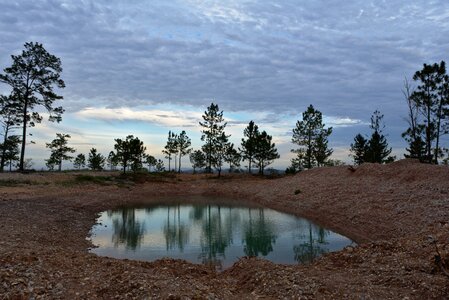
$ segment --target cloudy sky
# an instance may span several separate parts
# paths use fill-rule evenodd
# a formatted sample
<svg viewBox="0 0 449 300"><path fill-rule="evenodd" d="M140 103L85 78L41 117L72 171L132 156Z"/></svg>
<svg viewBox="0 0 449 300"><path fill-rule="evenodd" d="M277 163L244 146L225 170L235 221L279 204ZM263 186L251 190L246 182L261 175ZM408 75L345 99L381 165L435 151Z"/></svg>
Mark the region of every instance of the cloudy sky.
<svg viewBox="0 0 449 300"><path fill-rule="evenodd" d="M409 78L425 64L449 59L449 2L425 0L328 1L202 0L94 0L60 1L56 0L8 1L0 0L0 69L11 65L10 55L20 53L24 43L30 41L41 42L49 52L61 58L64 70L62 75L67 87L59 92L65 97L61 104L66 110L61 124L45 123L31 130L37 144L27 147L27 157L31 157L39 169L49 154L44 144L54 138L56 132L70 133L72 146L85 153L93 146L105 154L112 150L115 138L133 134L144 140L149 152L159 158L169 129L178 132L186 130L196 148L201 147L199 122L203 112L211 102L218 103L229 123L227 130L238 145L244 128L251 119L275 138L281 157L274 167L285 168L291 156L291 130L308 105L312 104L325 115L325 124L335 127L329 143L334 149L334 158L349 161L348 148L357 132L369 134L368 123L372 112L378 108L385 116L386 133L396 155L402 156L405 145L400 136L405 127L406 106L401 90L405 76ZM9 93L8 86L0 85L0 93Z"/></svg>

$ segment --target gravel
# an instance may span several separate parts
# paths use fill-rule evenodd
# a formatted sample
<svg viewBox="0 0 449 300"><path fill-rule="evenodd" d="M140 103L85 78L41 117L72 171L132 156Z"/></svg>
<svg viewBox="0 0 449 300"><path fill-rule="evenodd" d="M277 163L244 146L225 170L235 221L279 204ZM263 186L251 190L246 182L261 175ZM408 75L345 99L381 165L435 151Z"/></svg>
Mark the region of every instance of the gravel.
<svg viewBox="0 0 449 300"><path fill-rule="evenodd" d="M103 184L76 181L77 173L62 173L0 174L0 217L0 299L259 299L323 298L386 299L443 299L449 297L449 277L443 273L441 266L449 267L449 167L424 165L408 159L387 165L364 164L351 171L348 167L316 168L294 176L272 179L243 175L227 175L220 179L207 175L177 175L137 183L108 181ZM358 243L341 251L324 255L309 265L281 265L257 258L244 257L222 273L208 267L180 260L164 259L153 262L122 260L96 256L87 251L93 245L86 238L99 212L126 204L139 204L172 201L182 195L192 202L201 200L200 196L218 196L229 201L261 205L308 218L326 227L349 237ZM116 174L106 173L87 173L93 176L116 176ZM438 265L434 258L439 252L442 264Z"/></svg>

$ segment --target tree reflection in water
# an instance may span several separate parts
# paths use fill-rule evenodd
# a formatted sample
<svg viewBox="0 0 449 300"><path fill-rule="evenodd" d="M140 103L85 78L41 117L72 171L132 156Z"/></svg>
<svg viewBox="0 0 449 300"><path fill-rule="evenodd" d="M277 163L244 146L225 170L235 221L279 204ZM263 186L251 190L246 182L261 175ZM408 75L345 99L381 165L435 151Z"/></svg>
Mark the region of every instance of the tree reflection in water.
<svg viewBox="0 0 449 300"><path fill-rule="evenodd" d="M223 214L222 208L219 206L213 210L209 204L202 214L202 234L200 239L201 243L201 253L199 257L204 264L212 265L219 269L222 269L222 261L225 257L225 250L232 242L232 209L229 209L229 214ZM200 214L194 214L193 215L199 216Z"/></svg>
<svg viewBox="0 0 449 300"><path fill-rule="evenodd" d="M273 246L276 242L276 238L274 224L271 222L265 219L264 210L261 208L257 210L256 216L254 216L254 209L249 208L248 213L249 217L247 222L245 222L244 227L244 251L247 256L257 256L261 255L265 256L273 251Z"/></svg>
<svg viewBox="0 0 449 300"><path fill-rule="evenodd" d="M305 264L313 262L315 259L323 254L329 252L322 246L328 244L325 239L329 232L320 227L316 226L312 226L312 224L308 221L308 230L300 227L299 232L304 234L300 234L301 238L305 242L298 245L294 245L293 248L295 259L299 263Z"/></svg>
<svg viewBox="0 0 449 300"><path fill-rule="evenodd" d="M166 249L169 250L178 249L183 253L184 247L188 242L189 236L189 228L185 224L181 222L180 209L180 205L177 205L177 207L167 207L167 219L163 227L163 232L166 242ZM172 216L169 215L172 214Z"/></svg>
<svg viewBox="0 0 449 300"><path fill-rule="evenodd" d="M124 244L126 248L134 250L140 246L144 232L144 224L136 220L135 212L135 208L123 208L116 211L112 211L108 212L108 216L112 219L113 231L112 240L114 247L118 247L119 245Z"/></svg>
<svg viewBox="0 0 449 300"><path fill-rule="evenodd" d="M342 245L350 245L351 241L313 224L306 220L262 208L235 207L215 205L188 205L180 204L166 206L162 205L146 208L124 208L107 213L108 220L102 220L103 224L110 222L107 230L102 225L100 234L104 237L99 241L104 244L105 231L108 230L107 241L112 241L108 246L117 250L117 257L123 257L127 253L123 249L129 250L130 256L140 259L155 259L167 256L186 259L196 263L202 262L220 268L228 266L242 256L263 256L273 261L281 263L308 263L332 249L336 250ZM334 241L340 243L337 247L333 246ZM111 252L106 253L112 256Z"/></svg>

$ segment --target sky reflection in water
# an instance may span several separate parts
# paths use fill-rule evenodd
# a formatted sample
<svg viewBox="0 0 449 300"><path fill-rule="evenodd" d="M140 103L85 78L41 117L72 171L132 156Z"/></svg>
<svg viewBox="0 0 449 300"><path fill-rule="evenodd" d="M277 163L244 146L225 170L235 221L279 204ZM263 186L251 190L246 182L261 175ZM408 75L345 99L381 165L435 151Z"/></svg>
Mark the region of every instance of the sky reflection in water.
<svg viewBox="0 0 449 300"><path fill-rule="evenodd" d="M242 256L259 256L274 262L288 264L307 263L324 253L339 250L352 243L350 239L325 229L312 223L305 219L264 208L252 208L197 204L193 205L173 205L155 206L144 208L123 208L102 213L98 220L99 223L92 228L92 243L100 247L90 250L96 255L150 261L165 257L184 259L194 263L212 264L219 268L229 267Z"/></svg>

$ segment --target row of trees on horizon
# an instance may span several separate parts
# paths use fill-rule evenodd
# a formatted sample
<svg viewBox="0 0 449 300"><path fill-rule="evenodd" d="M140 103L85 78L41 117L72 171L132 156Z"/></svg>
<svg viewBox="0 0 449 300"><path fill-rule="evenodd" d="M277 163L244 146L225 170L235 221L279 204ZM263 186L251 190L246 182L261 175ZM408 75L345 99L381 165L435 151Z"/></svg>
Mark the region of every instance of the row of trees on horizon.
<svg viewBox="0 0 449 300"><path fill-rule="evenodd" d="M60 59L46 51L42 44L30 42L24 44L24 49L20 55L12 55L12 65L4 69L0 77L0 82L10 86L12 92L8 95L0 95L0 120L3 139L0 145L0 172L9 164L10 171L16 162L19 171L25 170L28 162L25 158L25 151L29 134L27 129L41 122L44 118L37 112L43 108L49 113L49 122L61 122L64 109L60 106L55 106L55 102L64 98L54 90L65 88L65 83L61 78L62 68ZM229 170L238 170L242 162L246 161L249 173L255 168L262 174L267 166L280 157L271 135L262 130L251 120L245 129L239 148L230 142L225 130L227 124L217 104L212 103L204 113L201 122L203 147L195 150L191 148L191 140L185 131L178 134L170 131L163 152L168 161L168 170L181 171L182 158L188 154L195 173L199 168L211 173L215 169L220 175L225 164L229 165ZM438 164L442 158L446 164L448 149L442 147L441 137L449 132L449 77L446 72L445 61L431 65L424 64L422 69L414 74L413 79L417 85L414 89L406 79L403 91L408 109L407 121L410 126L402 134L408 145L406 157L418 159L422 162ZM57 133L55 139L45 146L50 149L50 157L45 161L49 170L62 169L62 161L72 160L76 169L87 167L96 170L103 169L106 162L112 170L120 166L124 172L128 170L140 170L146 165L156 171L165 171L164 161L147 154L145 145L139 138L130 135L123 139L115 139L114 149L106 158L93 147L87 156L81 153L74 157L75 149L68 146L69 134ZM302 120L298 120L293 130L292 143L299 147L291 150L295 155L286 171L292 173L315 167L340 164L341 162L330 158L333 152L328 143L333 129L324 125L322 118L322 113L310 105L302 115ZM385 127L382 114L376 109L371 118L372 136L356 135L350 147L350 152L355 164L367 162L378 163L387 163L395 160L383 131Z"/></svg>

